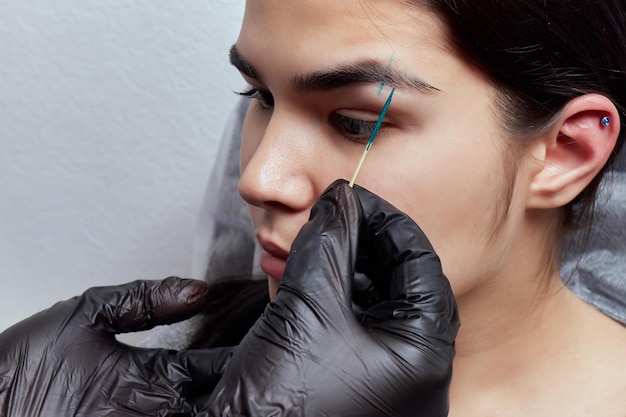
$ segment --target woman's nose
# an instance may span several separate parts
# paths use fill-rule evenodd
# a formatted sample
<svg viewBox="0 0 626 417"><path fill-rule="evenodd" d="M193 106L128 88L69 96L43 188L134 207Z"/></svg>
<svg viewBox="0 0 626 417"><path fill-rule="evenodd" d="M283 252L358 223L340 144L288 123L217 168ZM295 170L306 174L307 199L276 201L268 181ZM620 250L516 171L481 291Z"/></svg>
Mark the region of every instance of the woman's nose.
<svg viewBox="0 0 626 417"><path fill-rule="evenodd" d="M302 124L299 125L295 117L289 114L280 114L276 109L269 122L263 129L256 126L263 125L247 119L242 135L241 167L242 171L238 189L243 199L249 204L267 209L275 209L293 212L307 210L313 205L318 196L315 184L315 169L319 170L321 163L317 158L313 145L316 141Z"/></svg>

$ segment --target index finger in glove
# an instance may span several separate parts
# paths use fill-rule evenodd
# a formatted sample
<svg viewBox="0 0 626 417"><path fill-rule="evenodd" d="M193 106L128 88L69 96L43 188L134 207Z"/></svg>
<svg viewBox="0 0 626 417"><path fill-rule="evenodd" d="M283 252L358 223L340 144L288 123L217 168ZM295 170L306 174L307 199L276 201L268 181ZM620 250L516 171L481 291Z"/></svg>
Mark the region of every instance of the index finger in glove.
<svg viewBox="0 0 626 417"><path fill-rule="evenodd" d="M369 313L375 319L407 319L423 317L428 319L418 321L423 333L429 333L453 343L458 327L458 316L456 304L449 282L442 271L440 260L425 234L413 220L384 200L361 187L355 186L355 190L358 195L363 213L359 238L359 254L356 269L369 277L382 294L381 298L388 301L375 306Z"/></svg>
<svg viewBox="0 0 626 417"><path fill-rule="evenodd" d="M207 284L201 281L170 277L161 281L140 280L118 286L96 287L87 290L80 298L80 306L76 311L86 314L91 325L111 333L120 333L147 330L157 325L174 323L190 317L202 310L208 298L208 289Z"/></svg>
<svg viewBox="0 0 626 417"><path fill-rule="evenodd" d="M312 209L309 222L304 225L292 245L280 288L277 297L278 301L282 290L291 288L315 298L318 303L325 299L340 300L343 305L351 305L351 286L356 258L360 214L361 210L357 197L345 183L338 181L327 188Z"/></svg>

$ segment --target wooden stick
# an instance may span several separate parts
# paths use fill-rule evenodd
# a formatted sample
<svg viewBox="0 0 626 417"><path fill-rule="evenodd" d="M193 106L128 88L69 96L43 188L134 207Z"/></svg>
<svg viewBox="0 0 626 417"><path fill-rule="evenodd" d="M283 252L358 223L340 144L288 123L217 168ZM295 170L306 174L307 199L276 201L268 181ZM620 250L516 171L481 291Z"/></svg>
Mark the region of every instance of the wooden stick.
<svg viewBox="0 0 626 417"><path fill-rule="evenodd" d="M383 121L391 102L395 89L393 87L379 116L374 129L371 134L360 160L349 184L351 188L354 186L356 179L361 169L366 157L373 142L381 126Z"/></svg>

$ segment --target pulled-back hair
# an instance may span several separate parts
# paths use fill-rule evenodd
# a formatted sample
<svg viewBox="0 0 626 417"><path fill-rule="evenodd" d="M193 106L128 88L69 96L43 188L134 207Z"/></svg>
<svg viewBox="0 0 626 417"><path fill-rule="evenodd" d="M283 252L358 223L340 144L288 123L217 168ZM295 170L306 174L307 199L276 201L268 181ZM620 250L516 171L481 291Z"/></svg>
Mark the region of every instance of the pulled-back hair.
<svg viewBox="0 0 626 417"><path fill-rule="evenodd" d="M517 138L533 137L546 131L555 117L569 100L586 93L599 93L611 99L618 110L622 124L626 121L626 1L606 0L420 0L416 2L438 15L448 26L449 42L458 53L490 78L498 90L497 100L502 110L501 122L508 133ZM569 229L575 229L587 224L592 214L598 186L607 168L611 166L624 141L625 129L621 130L615 152L607 165L580 195L563 210L562 225Z"/></svg>

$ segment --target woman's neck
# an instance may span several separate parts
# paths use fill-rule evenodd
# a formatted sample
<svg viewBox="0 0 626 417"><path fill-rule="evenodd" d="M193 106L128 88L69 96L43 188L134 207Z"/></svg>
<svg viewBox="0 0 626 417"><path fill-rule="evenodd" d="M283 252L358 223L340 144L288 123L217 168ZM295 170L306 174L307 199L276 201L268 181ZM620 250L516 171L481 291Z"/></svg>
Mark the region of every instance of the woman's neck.
<svg viewBox="0 0 626 417"><path fill-rule="evenodd" d="M457 341L457 355L455 359L451 395L452 410L450 416L529 415L592 415L571 413L563 414L569 404L581 412L584 406L597 402L590 400L595 396L605 393L618 399L608 400L607 407L615 406L626 389L626 378L620 375L608 376L616 364L614 357L619 356L620 366L625 365L626 330L581 300L563 285L555 272L544 291L534 293L520 286L506 297L491 301L482 294L465 294L459 301L461 327ZM611 381L618 389L613 393L607 393L605 386ZM471 299L475 296L485 301L481 306ZM603 374L597 382L593 377L601 368Z"/></svg>

